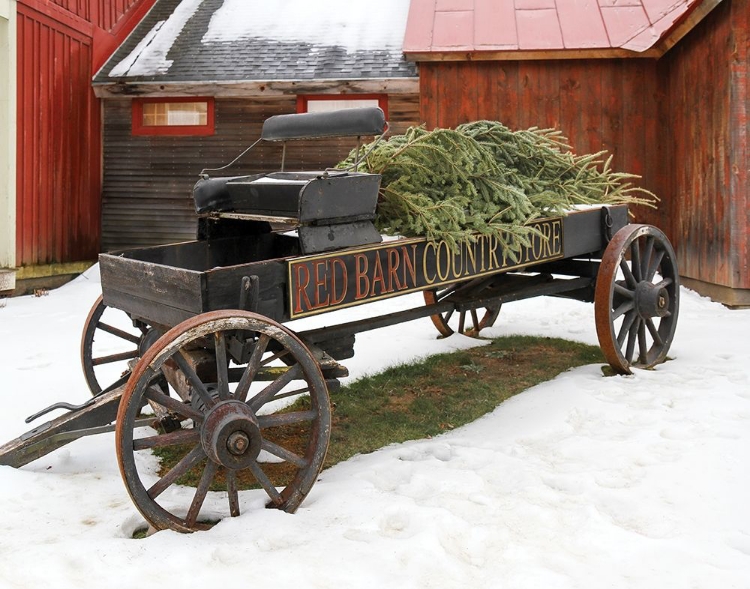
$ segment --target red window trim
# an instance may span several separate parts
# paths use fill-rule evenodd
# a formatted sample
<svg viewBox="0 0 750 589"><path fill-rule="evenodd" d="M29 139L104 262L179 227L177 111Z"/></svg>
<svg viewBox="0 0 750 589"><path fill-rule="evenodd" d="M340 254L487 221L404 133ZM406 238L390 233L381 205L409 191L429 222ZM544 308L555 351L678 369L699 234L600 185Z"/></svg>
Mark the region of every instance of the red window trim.
<svg viewBox="0 0 750 589"><path fill-rule="evenodd" d="M307 95L297 95L297 113L308 113L308 100L377 100L380 108L384 112L386 120L388 119L388 94L311 94Z"/></svg>
<svg viewBox="0 0 750 589"><path fill-rule="evenodd" d="M207 136L215 134L215 103L213 97L160 97L158 98L134 98L132 105L132 135L137 136ZM163 103L165 102L207 102L207 125L177 125L146 126L142 125L143 117L143 103Z"/></svg>

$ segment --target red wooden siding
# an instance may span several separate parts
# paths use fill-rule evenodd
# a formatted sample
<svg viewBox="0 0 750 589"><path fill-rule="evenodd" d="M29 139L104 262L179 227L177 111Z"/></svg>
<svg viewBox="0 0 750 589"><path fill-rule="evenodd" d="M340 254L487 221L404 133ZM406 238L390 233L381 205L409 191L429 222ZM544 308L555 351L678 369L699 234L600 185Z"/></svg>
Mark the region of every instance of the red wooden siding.
<svg viewBox="0 0 750 589"><path fill-rule="evenodd" d="M750 219L748 189L748 168L750 161L747 144L748 134L748 32L750 5L747 0L733 0L719 6L694 30L660 61L659 68L665 99L659 122L660 152L664 177L660 178L659 191L668 202L669 217L662 219L675 242L682 275L698 280L738 288L750 288L750 271L748 267Z"/></svg>
<svg viewBox="0 0 750 589"><path fill-rule="evenodd" d="M93 260L99 252L101 228L101 125L100 103L91 90L91 76L155 0L18 0L18 71L16 261L18 266Z"/></svg>
<svg viewBox="0 0 750 589"><path fill-rule="evenodd" d="M645 122L655 120L657 115L656 63L649 60L572 60L567 61L477 62L425 62L420 65L421 118L431 127L451 127L464 122L481 119L498 119L512 129L535 127L561 129L576 153L592 153L607 150L614 156L613 166L617 169L641 175L640 186L655 190L658 165L654 158L656 147L656 130Z"/></svg>
<svg viewBox="0 0 750 589"><path fill-rule="evenodd" d="M18 10L18 70L19 74L17 172L17 266L94 259L98 253L100 212L99 107L90 85L91 39L19 3Z"/></svg>
<svg viewBox="0 0 750 589"><path fill-rule="evenodd" d="M89 0L95 12L92 19L93 23L98 27L106 31L112 30L129 9L140 2L140 0ZM153 4L153 2L149 2L149 6Z"/></svg>
<svg viewBox="0 0 750 589"><path fill-rule="evenodd" d="M748 84L750 52L750 0L733 0L721 4L661 59L624 59L469 62L426 62L420 64L421 117L429 126L443 127L481 118L499 119L512 128L553 127L562 130L577 153L589 153L605 149L613 154L613 168L641 175L640 185L656 193L661 199L658 210L638 208L636 220L658 226L666 232L677 251L681 274L694 280L740 289L750 289L750 188L748 181L750 154L747 143L750 133Z"/></svg>

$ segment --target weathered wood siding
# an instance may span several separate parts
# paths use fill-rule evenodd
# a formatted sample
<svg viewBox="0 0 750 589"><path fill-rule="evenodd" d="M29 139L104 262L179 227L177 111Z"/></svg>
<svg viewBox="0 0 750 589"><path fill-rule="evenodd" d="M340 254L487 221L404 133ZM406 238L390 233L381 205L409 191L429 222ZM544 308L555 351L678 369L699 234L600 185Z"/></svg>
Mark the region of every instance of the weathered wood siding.
<svg viewBox="0 0 750 589"><path fill-rule="evenodd" d="M732 0L723 3L659 62L659 74L665 99L658 121L659 153L663 175L658 189L670 214L662 219L675 243L682 275L701 281L737 288L750 288L750 272L748 268L750 232L750 201L748 179L750 160L747 143L748 133L748 37L750 6L747 0Z"/></svg>
<svg viewBox="0 0 750 589"><path fill-rule="evenodd" d="M562 130L578 154L608 150L613 156L613 168L642 176L639 185L656 193L661 200L657 210L638 207L635 220L661 227L676 247L681 274L699 281L741 289L750 289L750 188L747 175L750 170L748 72L750 56L750 0L726 0L660 60L640 59L503 62L433 62L420 64L421 115L428 125L444 127L482 118L499 119L512 128L553 127Z"/></svg>
<svg viewBox="0 0 750 589"><path fill-rule="evenodd" d="M483 119L500 120L513 130L532 127L560 129L576 153L593 153L606 150L613 156L613 168L641 175L640 185L652 191L657 186L658 164L655 157L657 139L655 126L647 123L657 118L657 80L655 63L650 60L572 60L568 61L438 62L420 64L421 115L429 127L450 127L469 121Z"/></svg>
<svg viewBox="0 0 750 589"><path fill-rule="evenodd" d="M156 245L195 238L196 218L192 198L192 188L203 168L217 168L229 163L260 136L263 121L269 116L296 112L296 96L273 99L215 99L216 134L208 137L148 136L133 136L131 132L131 101L124 99L104 100L104 166L102 227L104 251L134 247ZM331 166L343 159L356 144L356 139L289 142L286 155L286 170L315 170ZM229 170L210 174L221 176L277 171L280 167L282 148L278 143L260 143ZM393 133L402 133L407 126L418 123L418 100L416 95L394 96L389 97L389 119Z"/></svg>

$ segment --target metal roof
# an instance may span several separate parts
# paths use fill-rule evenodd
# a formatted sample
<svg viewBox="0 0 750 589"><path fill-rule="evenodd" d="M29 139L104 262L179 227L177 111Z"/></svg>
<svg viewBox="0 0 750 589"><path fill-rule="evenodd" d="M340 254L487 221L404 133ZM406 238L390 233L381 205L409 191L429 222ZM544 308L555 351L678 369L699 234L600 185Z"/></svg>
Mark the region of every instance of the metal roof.
<svg viewBox="0 0 750 589"><path fill-rule="evenodd" d="M718 0L586 0L412 0L404 45L406 55L448 52L477 52L488 51L505 52L540 51L623 50L642 52L649 50L702 3L716 5Z"/></svg>

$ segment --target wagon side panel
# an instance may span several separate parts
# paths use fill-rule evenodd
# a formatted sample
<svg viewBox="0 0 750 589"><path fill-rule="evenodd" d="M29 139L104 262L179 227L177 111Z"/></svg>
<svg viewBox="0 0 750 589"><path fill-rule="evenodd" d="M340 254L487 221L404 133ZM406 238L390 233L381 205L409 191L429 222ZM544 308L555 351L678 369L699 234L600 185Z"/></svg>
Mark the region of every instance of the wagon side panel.
<svg viewBox="0 0 750 589"><path fill-rule="evenodd" d="M121 309L150 323L168 326L174 325L202 311L202 280L199 272L105 254L100 254L100 264L104 303L109 306Z"/></svg>

